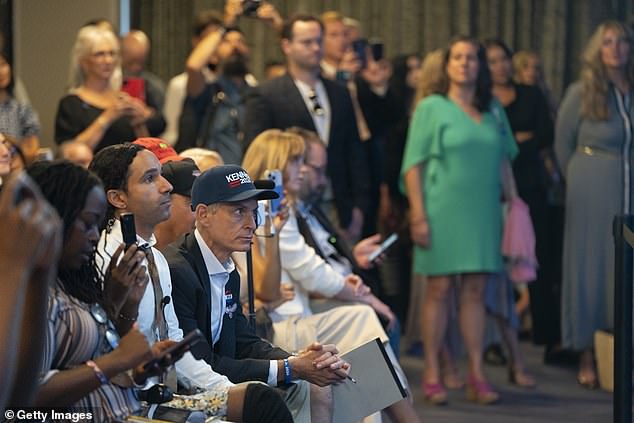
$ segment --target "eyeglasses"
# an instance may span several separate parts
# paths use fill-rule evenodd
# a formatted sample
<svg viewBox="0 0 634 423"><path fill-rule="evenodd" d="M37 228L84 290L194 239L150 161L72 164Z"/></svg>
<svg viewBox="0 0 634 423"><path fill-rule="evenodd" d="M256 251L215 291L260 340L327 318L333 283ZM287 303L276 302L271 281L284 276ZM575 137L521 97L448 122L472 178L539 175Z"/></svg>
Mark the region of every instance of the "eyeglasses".
<svg viewBox="0 0 634 423"><path fill-rule="evenodd" d="M311 89L308 94L309 99L313 104L313 112L318 116L323 116L325 113L325 111L319 102L316 91L313 89Z"/></svg>
<svg viewBox="0 0 634 423"><path fill-rule="evenodd" d="M99 323L100 327L105 328L104 336L109 345L113 350L119 346L120 337L113 327L111 322L108 317L106 312L100 304L95 303L90 306L90 313L94 320Z"/></svg>
<svg viewBox="0 0 634 423"><path fill-rule="evenodd" d="M321 167L305 162L304 161L304 165L312 169L319 175L323 175L325 176L327 172L327 166L321 166Z"/></svg>

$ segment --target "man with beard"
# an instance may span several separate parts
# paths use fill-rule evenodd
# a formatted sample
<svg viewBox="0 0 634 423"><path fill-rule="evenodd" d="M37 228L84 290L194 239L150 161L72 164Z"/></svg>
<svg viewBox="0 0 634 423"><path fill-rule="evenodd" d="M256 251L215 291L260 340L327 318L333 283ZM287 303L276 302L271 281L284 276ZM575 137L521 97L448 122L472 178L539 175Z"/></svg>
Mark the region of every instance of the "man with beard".
<svg viewBox="0 0 634 423"><path fill-rule="evenodd" d="M245 94L249 87L248 80L248 62L249 50L243 33L235 26L243 11L241 0L229 0L225 6L225 25L207 33L192 51L186 62L187 84L187 95L179 125L179 137L176 146L177 151L192 147L202 147L217 151L227 164L240 164L244 152L242 127L243 123ZM260 20L270 22L274 25L281 19L273 6L264 2L256 11L256 17ZM204 71L210 63L217 63L216 73L219 78L209 83L205 78Z"/></svg>

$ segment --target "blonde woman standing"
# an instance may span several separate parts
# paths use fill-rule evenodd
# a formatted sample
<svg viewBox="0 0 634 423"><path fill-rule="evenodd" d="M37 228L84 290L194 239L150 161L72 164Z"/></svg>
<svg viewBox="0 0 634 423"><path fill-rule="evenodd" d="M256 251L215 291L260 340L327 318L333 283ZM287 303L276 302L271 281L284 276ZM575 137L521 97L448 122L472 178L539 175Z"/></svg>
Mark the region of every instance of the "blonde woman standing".
<svg viewBox="0 0 634 423"><path fill-rule="evenodd" d="M582 57L583 61L580 80L569 87L561 104L557 119L555 145L558 160L567 180L566 211L563 263L562 298L562 334L564 347L582 351L578 379L581 385L592 389L598 385L593 359L593 334L595 330L613 327L614 291L614 248L612 236L612 220L616 214L632 214L633 188L632 133L634 120L634 110L632 106L634 82L634 56L632 31L623 23L608 20L599 26L590 40Z"/></svg>

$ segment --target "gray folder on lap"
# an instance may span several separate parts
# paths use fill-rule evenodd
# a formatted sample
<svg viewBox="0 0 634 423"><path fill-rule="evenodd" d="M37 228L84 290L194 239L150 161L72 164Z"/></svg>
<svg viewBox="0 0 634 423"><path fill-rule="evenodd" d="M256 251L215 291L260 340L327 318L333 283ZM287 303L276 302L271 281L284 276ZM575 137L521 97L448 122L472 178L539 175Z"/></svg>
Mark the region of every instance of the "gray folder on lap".
<svg viewBox="0 0 634 423"><path fill-rule="evenodd" d="M347 379L341 384L333 386L334 407L333 416L333 423L350 423L357 422L370 415L385 408L406 397L406 392L400 381L380 339L377 338L341 355L342 358L351 364L350 376L355 379L357 384Z"/></svg>

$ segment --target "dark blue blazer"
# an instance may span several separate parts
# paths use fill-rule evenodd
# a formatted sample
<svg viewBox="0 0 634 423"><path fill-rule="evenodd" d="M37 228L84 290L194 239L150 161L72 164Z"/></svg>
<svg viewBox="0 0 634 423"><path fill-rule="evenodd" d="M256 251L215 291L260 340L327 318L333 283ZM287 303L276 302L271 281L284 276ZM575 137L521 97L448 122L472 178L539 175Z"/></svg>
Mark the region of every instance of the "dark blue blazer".
<svg viewBox="0 0 634 423"><path fill-rule="evenodd" d="M231 273L225 292L231 295L236 305L235 311L224 315L221 335L214 348L211 347L212 341L210 316L212 307L219 306L211 304L211 298L208 273L199 246L193 233L186 236L180 245L173 244L164 252L169 264L173 288L172 293L176 314L181 328L186 334L197 328L203 332L207 342L201 342L192 349L194 355L207 361L215 371L227 376L234 383L255 380L266 382L268 378L269 360L278 360L291 356L287 352L258 337L248 323L247 319L243 313L240 301L240 278L236 269Z"/></svg>
<svg viewBox="0 0 634 423"><path fill-rule="evenodd" d="M368 206L368 194L370 189L367 156L360 142L351 98L346 88L338 83L322 78L331 108L331 117L330 136L328 142L328 171L332 184L335 202L341 225L346 228L350 223L352 208L357 206L364 212ZM265 82L253 89L247 97L244 128L245 141L249 143L264 130L274 128L283 130L295 126L316 131L312 118L297 87L289 74Z"/></svg>

